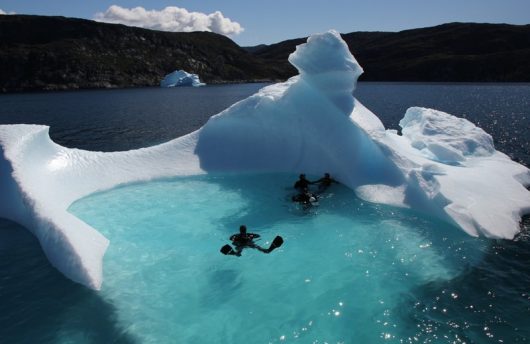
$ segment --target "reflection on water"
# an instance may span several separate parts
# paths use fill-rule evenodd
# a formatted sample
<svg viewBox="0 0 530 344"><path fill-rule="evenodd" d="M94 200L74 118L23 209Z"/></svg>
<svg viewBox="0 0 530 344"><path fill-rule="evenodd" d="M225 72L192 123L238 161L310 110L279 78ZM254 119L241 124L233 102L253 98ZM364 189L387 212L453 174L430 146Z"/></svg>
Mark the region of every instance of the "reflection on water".
<svg viewBox="0 0 530 344"><path fill-rule="evenodd" d="M21 123L46 124L51 126L50 132L53 139L62 145L90 150L115 151L144 147L167 141L191 132L201 127L211 116L220 112L236 102L249 96L267 84L241 84L237 85L211 85L199 88L181 88L171 89L151 88L38 93L0 94L0 124ZM354 94L361 102L378 115L387 128L399 129L398 123L408 107L420 106L438 109L468 119L492 135L496 148L530 167L530 144L527 133L530 123L530 84L408 83L360 82Z"/></svg>
<svg viewBox="0 0 530 344"><path fill-rule="evenodd" d="M511 158L530 167L530 142L527 131L530 126L530 84L520 83L511 84L501 83L492 84L486 83L471 84L465 83L399 83L365 82L360 84L354 95L370 109L379 116L387 128L399 128L398 124L407 109L412 106L419 106L437 109L469 120L493 136L496 149L508 154Z"/></svg>
<svg viewBox="0 0 530 344"><path fill-rule="evenodd" d="M293 175L250 175L228 176L218 175L168 180L125 187L89 197L74 204L71 211L110 237L112 244L106 259L106 273L103 293L118 307L122 326L134 326L142 341L163 340L168 336L178 336L182 342L205 342L213 340L236 343L242 340L237 335L239 328L246 328L252 337L265 342L323 341L404 342L415 337L432 342L460 334L449 323L434 317L442 306L442 317L450 310L455 323L461 321L454 314L471 323L486 322L498 315L494 310L467 317L464 308L470 304L485 310L492 301L464 290L478 290L473 284L482 283L472 271L480 271L498 256L498 242L471 238L455 228L410 211L362 202L347 189L337 186L321 200L319 206L307 211L288 202ZM268 241L280 233L285 239L284 247L267 256L255 251L245 251L240 258L222 256L218 250L243 222ZM507 266L501 261L500 265L491 265L499 274L489 275L488 288L500 294L508 281L499 280ZM522 333L518 321L503 323L507 332L492 324L488 326L498 333ZM511 312L525 317L527 310L519 302L511 302ZM470 327L465 330L467 338L481 338L482 329ZM133 309L147 309L149 318L134 313ZM150 204L149 209L139 213L142 204ZM529 281L528 272L520 285ZM126 209L135 209L133 215Z"/></svg>
<svg viewBox="0 0 530 344"><path fill-rule="evenodd" d="M137 343L137 340L124 329L117 326L117 309L99 294L80 285L69 281L50 265L39 246L37 240L24 228L6 220L0 220L0 343L58 343L65 342L65 338L80 343L121 343L128 344Z"/></svg>

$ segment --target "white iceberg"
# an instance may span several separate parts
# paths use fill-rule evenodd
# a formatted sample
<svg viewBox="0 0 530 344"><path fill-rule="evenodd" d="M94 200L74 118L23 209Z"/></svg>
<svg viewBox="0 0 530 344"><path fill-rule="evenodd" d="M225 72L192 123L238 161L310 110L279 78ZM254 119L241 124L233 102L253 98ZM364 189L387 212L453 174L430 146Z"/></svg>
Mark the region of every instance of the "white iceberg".
<svg viewBox="0 0 530 344"><path fill-rule="evenodd" d="M155 178L223 171L248 171L320 174L327 172L356 192L358 196L369 201L413 208L456 225L471 235L511 239L519 230L519 218L530 211L530 193L524 186L530 184L530 171L494 149L490 136L469 122L435 110L416 108L409 109L401 123L403 135L398 135L395 130L386 130L379 119L351 95L362 70L336 31L313 35L290 56L289 60L301 73L286 82L269 86L213 117L199 130L161 145L131 151L106 153L64 148L52 142L48 134L48 127L36 125L0 125L0 215L23 225L35 234L50 262L69 278L97 290L102 284L102 261L108 242L101 234L69 213L67 209L72 202L86 195L125 183L150 180Z"/></svg>
<svg viewBox="0 0 530 344"><path fill-rule="evenodd" d="M160 86L166 88L170 87L187 86L192 86L196 87L203 86L206 84L201 82L199 76L196 74L192 74L182 70L177 70L165 76L163 80L160 82Z"/></svg>

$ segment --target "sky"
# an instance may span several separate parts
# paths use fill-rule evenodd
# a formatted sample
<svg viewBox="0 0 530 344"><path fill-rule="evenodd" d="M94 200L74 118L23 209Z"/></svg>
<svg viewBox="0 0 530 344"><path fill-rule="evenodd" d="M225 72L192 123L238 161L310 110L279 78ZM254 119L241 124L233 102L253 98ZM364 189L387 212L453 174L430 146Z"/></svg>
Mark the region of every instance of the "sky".
<svg viewBox="0 0 530 344"><path fill-rule="evenodd" d="M371 0L367 1L349 0L328 0L324 1L308 0L271 0L263 1L241 0L110 0L0 0L0 14L6 13L48 15L57 15L97 20L169 31L186 31L205 30L225 34L241 46L249 46L274 43L332 29L345 33L356 31L397 31L414 28L425 27L451 22L479 22L520 24L530 24L530 0Z"/></svg>

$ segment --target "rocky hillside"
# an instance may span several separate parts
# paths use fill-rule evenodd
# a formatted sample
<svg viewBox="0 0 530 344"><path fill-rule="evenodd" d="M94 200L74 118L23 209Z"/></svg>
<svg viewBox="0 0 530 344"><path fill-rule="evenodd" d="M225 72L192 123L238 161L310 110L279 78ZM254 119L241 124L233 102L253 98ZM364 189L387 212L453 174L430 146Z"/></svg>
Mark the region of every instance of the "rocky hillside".
<svg viewBox="0 0 530 344"><path fill-rule="evenodd" d="M360 80L383 81L438 81L501 82L509 81L518 82L530 82L530 25L485 24L465 23L451 23L433 27L393 32L355 32L341 35L365 71ZM260 57L285 70L290 70L289 75L293 75L296 71L285 62L290 52L294 50L296 45L304 42L306 38L283 41L273 45L248 48L255 56Z"/></svg>
<svg viewBox="0 0 530 344"><path fill-rule="evenodd" d="M284 78L285 72L247 52L225 36L206 32L180 33L162 32L72 18L18 15L0 15L0 91L44 90L113 87L127 87L157 85L165 75L177 69L199 74L202 80L208 83L248 81Z"/></svg>
<svg viewBox="0 0 530 344"><path fill-rule="evenodd" d="M205 83L240 82L286 79L296 73L286 60L288 56L305 38L290 40L271 45L242 48L225 36L207 32L177 33L164 32L71 18L21 15L0 15L0 92L63 89L150 86L157 85L165 75L177 69L198 74ZM360 80L390 81L530 81L530 25L450 23L434 27L394 32L355 32L342 35L366 72Z"/></svg>

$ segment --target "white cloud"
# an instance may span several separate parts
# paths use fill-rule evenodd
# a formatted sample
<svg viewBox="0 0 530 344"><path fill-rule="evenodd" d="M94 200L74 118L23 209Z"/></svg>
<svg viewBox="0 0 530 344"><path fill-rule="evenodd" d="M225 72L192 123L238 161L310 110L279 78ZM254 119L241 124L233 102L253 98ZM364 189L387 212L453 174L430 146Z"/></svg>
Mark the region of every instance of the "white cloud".
<svg viewBox="0 0 530 344"><path fill-rule="evenodd" d="M209 31L225 35L239 34L244 30L239 23L233 21L225 17L219 11L209 14L198 12L190 12L183 8L170 6L159 11L155 10L147 10L142 7L137 7L130 9L121 7L116 5L112 5L104 12L95 13L94 20L102 22L113 23L117 23L151 29L175 32Z"/></svg>
<svg viewBox="0 0 530 344"><path fill-rule="evenodd" d="M14 12L6 12L1 9L0 10L0 15L8 15L17 14Z"/></svg>

